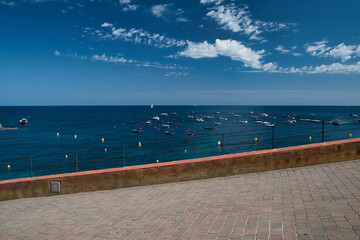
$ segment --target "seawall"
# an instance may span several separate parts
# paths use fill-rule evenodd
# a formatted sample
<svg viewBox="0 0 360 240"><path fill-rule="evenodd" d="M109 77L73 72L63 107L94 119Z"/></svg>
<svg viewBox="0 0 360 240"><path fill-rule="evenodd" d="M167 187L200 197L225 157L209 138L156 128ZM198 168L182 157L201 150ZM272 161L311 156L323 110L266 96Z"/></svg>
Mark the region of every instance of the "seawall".
<svg viewBox="0 0 360 240"><path fill-rule="evenodd" d="M360 159L360 138L351 139L274 149L217 156L194 159L127 167L88 171L44 176L0 181L0 200L7 200L23 198L36 197L104 190L173 182L195 180L234 175L238 174L259 172L279 169L299 167L319 164Z"/></svg>

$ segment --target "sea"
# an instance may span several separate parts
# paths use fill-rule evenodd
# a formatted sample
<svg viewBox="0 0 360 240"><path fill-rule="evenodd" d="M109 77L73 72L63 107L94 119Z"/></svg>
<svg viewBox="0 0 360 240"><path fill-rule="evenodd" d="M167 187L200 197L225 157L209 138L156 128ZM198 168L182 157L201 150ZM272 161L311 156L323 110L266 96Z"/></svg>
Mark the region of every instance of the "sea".
<svg viewBox="0 0 360 240"><path fill-rule="evenodd" d="M0 107L0 123L4 128L0 133L0 180L98 169L102 169L172 161L241 152L252 151L343 139L360 137L360 123L359 119L360 107L356 106L165 106L48 106ZM18 120L26 117L28 124L22 126ZM334 119L340 120L338 125L331 124Z"/></svg>

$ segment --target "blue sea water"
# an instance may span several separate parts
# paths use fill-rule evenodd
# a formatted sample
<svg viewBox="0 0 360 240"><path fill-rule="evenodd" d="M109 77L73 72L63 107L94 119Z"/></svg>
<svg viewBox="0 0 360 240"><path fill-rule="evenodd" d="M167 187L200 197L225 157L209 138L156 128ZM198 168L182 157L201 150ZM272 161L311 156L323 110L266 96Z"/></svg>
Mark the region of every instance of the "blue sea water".
<svg viewBox="0 0 360 240"><path fill-rule="evenodd" d="M184 159L272 148L272 128L260 123L256 123L251 116L260 116L263 120L277 125L274 130L275 136L274 147L281 147L304 144L322 141L322 123L303 121L299 119L326 120L341 118L339 126L332 125L330 121L325 122L325 141L349 138L349 133L354 137L360 137L358 117L349 118L349 114L360 114L360 107L292 106L153 106L98 106L59 106L55 107L0 107L0 122L6 130L0 131L0 179L27 177L31 175L31 164L34 176L58 173L79 171L135 165ZM28 125L20 126L19 120L24 117L28 119ZM133 129L141 129L144 133L134 133ZM270 117L261 117L260 113L266 113ZM195 118L203 118L205 122L198 122ZM294 114L296 122L289 123ZM165 131L172 132L176 135L166 135ZM160 120L152 120L153 116L158 116ZM205 126L215 128L206 131ZM218 140L225 146L217 146ZM152 124L146 124L146 120L151 120ZM291 118L282 118L289 114ZM188 136L188 132L193 132L192 136ZM169 128L160 125L167 124ZM220 122L221 126L214 123ZM167 116L160 113L167 113Z"/></svg>

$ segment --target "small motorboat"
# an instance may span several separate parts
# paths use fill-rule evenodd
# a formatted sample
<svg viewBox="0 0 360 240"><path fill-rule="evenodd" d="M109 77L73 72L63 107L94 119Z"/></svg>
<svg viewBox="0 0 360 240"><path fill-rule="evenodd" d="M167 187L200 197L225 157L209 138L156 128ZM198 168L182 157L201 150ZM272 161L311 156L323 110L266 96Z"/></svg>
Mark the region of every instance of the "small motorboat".
<svg viewBox="0 0 360 240"><path fill-rule="evenodd" d="M264 113L259 114L263 117L269 117L269 115L265 113Z"/></svg>
<svg viewBox="0 0 360 240"><path fill-rule="evenodd" d="M191 135L192 137L193 133L192 132L188 132L187 135Z"/></svg>
<svg viewBox="0 0 360 240"><path fill-rule="evenodd" d="M285 115L283 116L281 117L283 118L290 118L290 115Z"/></svg>
<svg viewBox="0 0 360 240"><path fill-rule="evenodd" d="M188 118L194 118L194 116L190 115L188 115Z"/></svg>
<svg viewBox="0 0 360 240"><path fill-rule="evenodd" d="M175 133L173 132L165 131L165 135L175 135Z"/></svg>
<svg viewBox="0 0 360 240"><path fill-rule="evenodd" d="M200 122L204 122L205 121L201 118L197 118L196 121Z"/></svg>
<svg viewBox="0 0 360 240"><path fill-rule="evenodd" d="M247 112L247 114L253 114L253 111L249 111L251 112Z"/></svg>
<svg viewBox="0 0 360 240"><path fill-rule="evenodd" d="M171 115L177 115L177 113L176 112L172 112Z"/></svg>
<svg viewBox="0 0 360 240"><path fill-rule="evenodd" d="M28 122L26 118L22 118L20 121L20 124L23 125L28 124Z"/></svg>
<svg viewBox="0 0 360 240"><path fill-rule="evenodd" d="M310 120L311 122L320 123L321 121L322 120L313 119L315 120Z"/></svg>
<svg viewBox="0 0 360 240"><path fill-rule="evenodd" d="M214 127L210 127L206 126L203 128L206 130L214 130Z"/></svg>
<svg viewBox="0 0 360 240"><path fill-rule="evenodd" d="M220 112L216 112L216 114L220 114Z"/></svg>
<svg viewBox="0 0 360 240"><path fill-rule="evenodd" d="M235 117L241 117L241 115L237 114L232 115Z"/></svg>
<svg viewBox="0 0 360 240"><path fill-rule="evenodd" d="M161 127L164 127L169 128L169 125L167 124L162 124Z"/></svg>
<svg viewBox="0 0 360 240"><path fill-rule="evenodd" d="M340 123L341 122L337 119L335 119L330 122L334 125L339 125Z"/></svg>
<svg viewBox="0 0 360 240"><path fill-rule="evenodd" d="M275 124L272 124L268 123L264 125L267 127L275 127Z"/></svg>
<svg viewBox="0 0 360 240"><path fill-rule="evenodd" d="M161 119L157 116L151 118L154 120L159 120Z"/></svg>
<svg viewBox="0 0 360 240"><path fill-rule="evenodd" d="M0 123L0 130L3 130L4 128Z"/></svg>
<svg viewBox="0 0 360 240"><path fill-rule="evenodd" d="M249 122L245 120L243 120L239 122L243 123L247 123Z"/></svg>
<svg viewBox="0 0 360 240"><path fill-rule="evenodd" d="M151 124L151 121L149 120L145 122L147 123L145 124Z"/></svg>
<svg viewBox="0 0 360 240"><path fill-rule="evenodd" d="M168 114L166 113L161 113L160 115L164 116L168 116Z"/></svg>
<svg viewBox="0 0 360 240"><path fill-rule="evenodd" d="M136 133L143 133L143 132L140 128L139 130L137 129L133 129L133 132Z"/></svg>
<svg viewBox="0 0 360 240"><path fill-rule="evenodd" d="M207 119L214 119L214 116L210 115L212 116L206 116Z"/></svg>
<svg viewBox="0 0 360 240"><path fill-rule="evenodd" d="M218 119L223 120L229 120L226 118L221 117Z"/></svg>
<svg viewBox="0 0 360 240"><path fill-rule="evenodd" d="M264 120L260 119L255 119L255 122L262 122Z"/></svg>
<svg viewBox="0 0 360 240"><path fill-rule="evenodd" d="M216 122L213 124L217 125L221 125L222 123L220 122Z"/></svg>

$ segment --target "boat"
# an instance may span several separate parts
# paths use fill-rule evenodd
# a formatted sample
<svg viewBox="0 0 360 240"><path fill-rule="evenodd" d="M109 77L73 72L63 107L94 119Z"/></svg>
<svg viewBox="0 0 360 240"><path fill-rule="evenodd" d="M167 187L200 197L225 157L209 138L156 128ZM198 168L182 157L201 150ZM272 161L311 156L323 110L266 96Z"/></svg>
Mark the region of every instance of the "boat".
<svg viewBox="0 0 360 240"><path fill-rule="evenodd" d="M4 128L0 123L0 130L3 130Z"/></svg>
<svg viewBox="0 0 360 240"><path fill-rule="evenodd" d="M213 127L209 127L205 126L204 129L207 130L214 130L214 128Z"/></svg>
<svg viewBox="0 0 360 240"><path fill-rule="evenodd" d="M221 125L223 123L218 122L213 123L216 125Z"/></svg>
<svg viewBox="0 0 360 240"><path fill-rule="evenodd" d="M232 115L235 117L240 117L242 115L237 114Z"/></svg>
<svg viewBox="0 0 360 240"><path fill-rule="evenodd" d="M165 135L175 135L175 133L173 132L165 131Z"/></svg>
<svg viewBox="0 0 360 240"><path fill-rule="evenodd" d="M260 119L255 119L255 122L262 122L264 120Z"/></svg>
<svg viewBox="0 0 360 240"><path fill-rule="evenodd" d="M310 120L311 122L320 123L321 121L322 120L313 119L315 120Z"/></svg>
<svg viewBox="0 0 360 240"><path fill-rule="evenodd" d="M200 122L204 122L205 121L201 118L197 118L196 121Z"/></svg>
<svg viewBox="0 0 360 240"><path fill-rule="evenodd" d="M21 124L23 125L28 124L28 122L26 118L22 118L20 121L20 125Z"/></svg>
<svg viewBox="0 0 360 240"><path fill-rule="evenodd" d="M167 124L162 124L161 127L165 127L169 128L169 125Z"/></svg>
<svg viewBox="0 0 360 240"><path fill-rule="evenodd" d="M285 115L283 116L281 117L283 118L290 118L290 115Z"/></svg>
<svg viewBox="0 0 360 240"><path fill-rule="evenodd" d="M164 116L168 116L168 114L166 113L161 113L160 115Z"/></svg>
<svg viewBox="0 0 360 240"><path fill-rule="evenodd" d="M157 116L151 118L154 120L159 120L161 119Z"/></svg>
<svg viewBox="0 0 360 240"><path fill-rule="evenodd" d="M220 114L220 112L216 112L216 114Z"/></svg>
<svg viewBox="0 0 360 240"><path fill-rule="evenodd" d="M214 119L214 116L206 116L207 119Z"/></svg>
<svg viewBox="0 0 360 240"><path fill-rule="evenodd" d="M248 114L253 114L253 112L251 111L249 112L246 113Z"/></svg>
<svg viewBox="0 0 360 240"><path fill-rule="evenodd" d="M358 117L360 115L354 114L349 114L349 116L354 117Z"/></svg>
<svg viewBox="0 0 360 240"><path fill-rule="evenodd" d="M267 127L275 127L275 124L272 124L268 123L264 125Z"/></svg>
<svg viewBox="0 0 360 240"><path fill-rule="evenodd" d="M249 122L245 120L243 120L239 122L243 123L247 123Z"/></svg>
<svg viewBox="0 0 360 240"><path fill-rule="evenodd" d="M194 118L194 116L190 115L188 115L188 118Z"/></svg>
<svg viewBox="0 0 360 240"><path fill-rule="evenodd" d="M149 120L145 122L147 123L145 124L151 124L151 121Z"/></svg>
<svg viewBox="0 0 360 240"><path fill-rule="evenodd" d="M269 115L265 113L264 113L259 114L263 117L268 117Z"/></svg>
<svg viewBox="0 0 360 240"><path fill-rule="evenodd" d="M150 107L153 108L153 104L152 103Z"/></svg>
<svg viewBox="0 0 360 240"><path fill-rule="evenodd" d="M177 115L177 113L176 112L172 112L171 115Z"/></svg>
<svg viewBox="0 0 360 240"><path fill-rule="evenodd" d="M223 120L229 120L226 118L221 117L218 119Z"/></svg>
<svg viewBox="0 0 360 240"><path fill-rule="evenodd" d="M330 122L334 125L339 125L340 123L341 122L337 119L335 119Z"/></svg>
<svg viewBox="0 0 360 240"><path fill-rule="evenodd" d="M168 122L166 123L168 124L172 124L174 123L170 121Z"/></svg>
<svg viewBox="0 0 360 240"><path fill-rule="evenodd" d="M143 133L143 132L140 128L139 130L137 129L133 129L133 132L136 133Z"/></svg>
<svg viewBox="0 0 360 240"><path fill-rule="evenodd" d="M291 124L296 122L296 120L289 120L287 121Z"/></svg>
<svg viewBox="0 0 360 240"><path fill-rule="evenodd" d="M191 135L192 137L193 133L192 132L188 132L187 135Z"/></svg>

